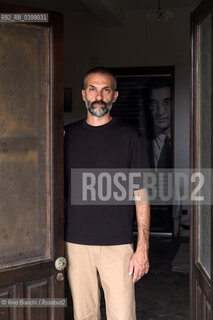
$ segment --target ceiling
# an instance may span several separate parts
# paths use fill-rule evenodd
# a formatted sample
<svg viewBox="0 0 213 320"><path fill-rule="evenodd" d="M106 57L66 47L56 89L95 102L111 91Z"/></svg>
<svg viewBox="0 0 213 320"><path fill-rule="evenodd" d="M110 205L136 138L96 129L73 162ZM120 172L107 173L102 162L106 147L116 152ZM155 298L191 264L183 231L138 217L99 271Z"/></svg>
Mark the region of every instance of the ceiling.
<svg viewBox="0 0 213 320"><path fill-rule="evenodd" d="M194 9L201 0L161 0L161 7L164 8L179 8L194 7ZM154 9L158 7L158 0L125 0L126 2L126 8L129 9Z"/></svg>
<svg viewBox="0 0 213 320"><path fill-rule="evenodd" d="M29 5L29 0L4 0L5 3L34 7L48 9L53 11L64 12L62 13L69 12L81 12L90 11L90 6L94 7L95 5L98 6L102 3L107 2L107 0L68 0L70 1L64 0L31 0ZM151 9L157 8L158 4L158 0L113 0L117 7L119 6L123 9L132 10L139 9L143 10L144 9ZM201 0L161 0L161 8L182 8L191 7L195 8L200 1Z"/></svg>
<svg viewBox="0 0 213 320"><path fill-rule="evenodd" d="M123 21L123 14L125 10L147 10L154 9L158 7L158 0L67 0L30 0L30 5L28 0L3 0L5 3L23 6L33 7L51 11L66 13L85 12L89 12L96 16L103 24L110 26L121 25ZM202 0L161 0L161 7L173 9L178 8L188 8L195 9L198 4Z"/></svg>

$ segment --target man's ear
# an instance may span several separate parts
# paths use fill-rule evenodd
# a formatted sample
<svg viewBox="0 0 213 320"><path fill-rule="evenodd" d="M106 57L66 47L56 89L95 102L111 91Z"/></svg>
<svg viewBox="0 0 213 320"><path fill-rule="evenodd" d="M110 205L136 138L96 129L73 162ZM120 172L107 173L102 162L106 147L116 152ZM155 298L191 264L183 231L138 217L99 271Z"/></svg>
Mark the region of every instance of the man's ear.
<svg viewBox="0 0 213 320"><path fill-rule="evenodd" d="M113 104L117 99L119 94L118 91L115 91L113 99Z"/></svg>
<svg viewBox="0 0 213 320"><path fill-rule="evenodd" d="M86 90L82 89L82 98L84 102L85 100L85 91Z"/></svg>

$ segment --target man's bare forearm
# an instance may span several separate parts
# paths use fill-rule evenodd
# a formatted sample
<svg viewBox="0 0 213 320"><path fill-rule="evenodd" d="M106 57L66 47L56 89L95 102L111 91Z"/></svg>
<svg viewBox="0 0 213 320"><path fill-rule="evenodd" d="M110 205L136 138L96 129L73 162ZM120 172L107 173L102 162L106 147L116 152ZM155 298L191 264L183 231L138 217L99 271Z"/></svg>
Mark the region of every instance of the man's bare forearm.
<svg viewBox="0 0 213 320"><path fill-rule="evenodd" d="M135 196L140 199L136 201L136 216L137 220L138 232L137 249L141 250L140 249L148 251L149 247L149 243L150 223L150 208L149 203L147 197L147 190L145 189L141 189L136 191L135 192Z"/></svg>
<svg viewBox="0 0 213 320"><path fill-rule="evenodd" d="M144 205L143 208L139 208L141 209L136 212L137 221L138 231L138 233L137 248L142 248L147 250L148 252L149 246L149 242L150 224L150 209L149 205Z"/></svg>

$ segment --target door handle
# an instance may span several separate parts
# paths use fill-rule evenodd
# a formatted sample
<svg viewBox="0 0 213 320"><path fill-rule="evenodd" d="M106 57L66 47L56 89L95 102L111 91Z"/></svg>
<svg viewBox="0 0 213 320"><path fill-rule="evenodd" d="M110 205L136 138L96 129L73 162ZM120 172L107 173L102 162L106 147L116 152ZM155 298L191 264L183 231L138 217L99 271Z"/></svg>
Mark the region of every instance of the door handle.
<svg viewBox="0 0 213 320"><path fill-rule="evenodd" d="M55 262L55 266L56 270L61 271L63 271L66 267L67 263L66 258L62 257L58 257Z"/></svg>

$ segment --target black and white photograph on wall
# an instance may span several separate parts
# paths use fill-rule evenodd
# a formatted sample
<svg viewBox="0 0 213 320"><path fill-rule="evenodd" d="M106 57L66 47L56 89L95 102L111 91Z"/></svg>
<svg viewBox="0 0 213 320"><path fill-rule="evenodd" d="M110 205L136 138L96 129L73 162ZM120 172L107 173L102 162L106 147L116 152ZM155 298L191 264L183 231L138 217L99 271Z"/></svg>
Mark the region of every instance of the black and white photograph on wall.
<svg viewBox="0 0 213 320"><path fill-rule="evenodd" d="M174 66L169 67L120 68L112 69L117 78L117 88L119 96L111 111L111 115L138 128L144 137L151 168L160 169L169 168L173 168L173 148L174 144L173 137L174 83ZM151 211L151 231L156 232L166 232L172 233L173 224L172 223L172 210L171 206L164 206L152 206Z"/></svg>
<svg viewBox="0 0 213 320"><path fill-rule="evenodd" d="M119 96L111 111L112 116L127 122L135 127L139 128L145 139L151 167L156 168L172 168L173 164L173 130L172 126L173 122L173 88L174 76L173 67L165 67L165 72L163 67L144 68L134 68L112 69L117 77L117 88L119 92Z"/></svg>

